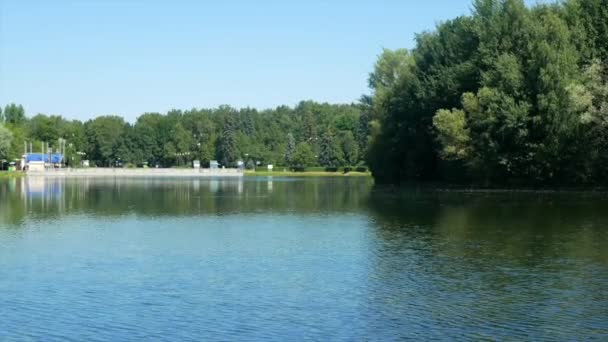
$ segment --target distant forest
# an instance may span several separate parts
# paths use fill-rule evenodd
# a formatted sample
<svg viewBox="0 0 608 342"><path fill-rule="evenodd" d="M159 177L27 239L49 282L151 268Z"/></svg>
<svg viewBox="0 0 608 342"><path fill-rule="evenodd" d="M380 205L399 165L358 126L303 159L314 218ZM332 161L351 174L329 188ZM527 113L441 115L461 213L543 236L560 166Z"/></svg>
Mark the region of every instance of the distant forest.
<svg viewBox="0 0 608 342"><path fill-rule="evenodd" d="M509 185L574 185L605 184L608 180L608 0L569 0L527 7L522 0L478 0L473 2L471 14L440 23L435 30L418 34L414 49L383 50L369 77L370 93L354 104L334 105L303 101L293 108L284 106L262 111L249 108L237 109L227 106L211 109L174 110L165 114L145 113L133 125L116 116L101 116L84 123L41 114L27 118L21 106L8 104L0 116L6 128L0 127L0 158L16 158L23 152L23 140L31 141L38 147L43 140L55 145L60 137L68 140L68 161L80 150L97 165L107 166L119 160L126 165L156 164L171 166L197 159L207 162L213 158L229 166L242 159L250 166L257 162L295 168L315 165L329 167L369 165L377 182L441 181Z"/></svg>
<svg viewBox="0 0 608 342"><path fill-rule="evenodd" d="M68 164L78 165L81 159L87 159L97 166L140 166L145 165L167 167L191 165L191 160L200 160L203 165L208 165L210 160L217 160L224 166L233 168L240 159L250 168L257 164L262 165L271 164L287 167L300 168L319 165L332 168L361 165L367 139L359 130L362 118L362 105L338 105L322 104L309 101L300 103L294 108L283 106L270 110L259 111L251 108L236 109L226 105L211 109L172 110L165 114L155 113L146 113L138 117L134 124L129 123L119 116L100 116L88 121L68 120L60 116L39 114L28 119L21 105L9 104L3 109L4 133L0 130L0 136L11 137L0 150L10 159L20 157L24 151L24 141L32 142L33 152L40 152L44 143L48 143L56 151L59 147L59 139L66 139L65 148Z"/></svg>

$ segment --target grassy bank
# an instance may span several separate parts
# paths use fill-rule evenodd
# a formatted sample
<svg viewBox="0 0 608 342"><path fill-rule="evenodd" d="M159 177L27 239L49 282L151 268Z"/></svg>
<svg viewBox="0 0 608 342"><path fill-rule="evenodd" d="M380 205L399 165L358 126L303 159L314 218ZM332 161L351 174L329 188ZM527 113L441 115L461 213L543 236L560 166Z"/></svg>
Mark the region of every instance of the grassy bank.
<svg viewBox="0 0 608 342"><path fill-rule="evenodd" d="M0 171L0 179L16 178L21 177L25 175L23 172L16 172Z"/></svg>
<svg viewBox="0 0 608 342"><path fill-rule="evenodd" d="M314 171L295 172L291 171L275 171L271 172L267 171L245 171L244 176L265 176L288 177L370 177L372 173L366 172L350 172L346 173L340 172Z"/></svg>

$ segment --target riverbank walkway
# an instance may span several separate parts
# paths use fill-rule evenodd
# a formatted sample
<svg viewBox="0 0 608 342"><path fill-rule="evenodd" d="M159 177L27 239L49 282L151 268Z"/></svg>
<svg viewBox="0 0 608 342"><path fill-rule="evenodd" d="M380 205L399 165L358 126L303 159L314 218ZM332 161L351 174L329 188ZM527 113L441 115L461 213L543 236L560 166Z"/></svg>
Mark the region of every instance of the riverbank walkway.
<svg viewBox="0 0 608 342"><path fill-rule="evenodd" d="M238 169L182 169L160 168L67 168L51 169L41 171L30 171L26 172L27 177L40 177L158 177L165 177L169 178L182 177L243 177L243 171Z"/></svg>

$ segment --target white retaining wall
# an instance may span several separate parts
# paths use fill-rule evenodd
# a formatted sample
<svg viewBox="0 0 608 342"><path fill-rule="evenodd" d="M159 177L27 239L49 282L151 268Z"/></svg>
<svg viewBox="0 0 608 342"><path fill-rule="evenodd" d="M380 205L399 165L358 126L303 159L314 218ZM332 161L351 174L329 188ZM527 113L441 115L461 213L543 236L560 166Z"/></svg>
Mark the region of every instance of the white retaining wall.
<svg viewBox="0 0 608 342"><path fill-rule="evenodd" d="M243 176L243 172L238 169L179 169L157 168L138 169L120 168L79 168L75 169L67 168L62 169L53 169L42 171L28 171L26 175L31 176L60 177L238 177Z"/></svg>

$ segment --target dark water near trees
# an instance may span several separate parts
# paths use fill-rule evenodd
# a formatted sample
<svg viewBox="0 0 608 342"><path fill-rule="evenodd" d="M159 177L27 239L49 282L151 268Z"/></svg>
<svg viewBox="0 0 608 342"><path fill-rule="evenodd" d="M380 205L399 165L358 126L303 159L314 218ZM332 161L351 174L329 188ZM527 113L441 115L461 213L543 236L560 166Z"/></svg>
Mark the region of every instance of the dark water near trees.
<svg viewBox="0 0 608 342"><path fill-rule="evenodd" d="M573 193L449 192L411 189L399 191L373 186L370 179L248 179L240 180L38 180L16 179L0 181L0 340L194 340L398 340L406 338L537 340L608 339L608 195L601 193Z"/></svg>

